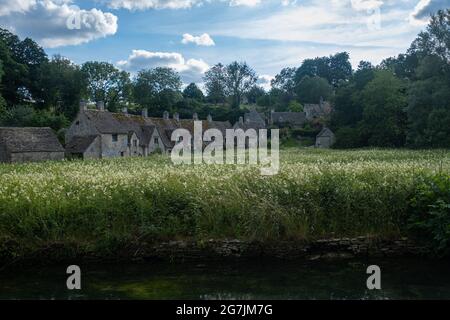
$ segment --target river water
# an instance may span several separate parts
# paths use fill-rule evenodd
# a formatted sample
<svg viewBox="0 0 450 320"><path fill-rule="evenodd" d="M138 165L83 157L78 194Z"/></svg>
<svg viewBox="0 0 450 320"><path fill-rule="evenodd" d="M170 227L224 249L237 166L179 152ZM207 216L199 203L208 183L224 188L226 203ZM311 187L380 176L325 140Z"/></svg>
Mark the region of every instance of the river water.
<svg viewBox="0 0 450 320"><path fill-rule="evenodd" d="M182 264L154 263L124 264L96 264L80 265L82 289L74 291L66 290L66 265L15 269L0 272L0 299L450 299L450 262L415 259L403 259L383 260L373 259L373 261L358 260L302 262L276 262L260 261L241 263L230 262L214 263L186 263ZM381 269L381 290L369 291L366 286L367 275L366 270L370 264L377 264Z"/></svg>

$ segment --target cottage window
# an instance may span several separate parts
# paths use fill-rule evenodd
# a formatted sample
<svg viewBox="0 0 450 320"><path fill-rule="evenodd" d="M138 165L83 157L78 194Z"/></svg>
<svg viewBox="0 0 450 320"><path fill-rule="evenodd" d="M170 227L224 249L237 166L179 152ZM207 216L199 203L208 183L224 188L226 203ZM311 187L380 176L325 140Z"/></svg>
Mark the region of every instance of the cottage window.
<svg viewBox="0 0 450 320"><path fill-rule="evenodd" d="M74 124L79 125L80 123L80 121L76 121L76 123Z"/></svg>
<svg viewBox="0 0 450 320"><path fill-rule="evenodd" d="M136 147L137 147L137 140L133 140L133 146Z"/></svg>
<svg viewBox="0 0 450 320"><path fill-rule="evenodd" d="M118 140L118 135L116 134L112 134L112 140L113 142L117 142Z"/></svg>
<svg viewBox="0 0 450 320"><path fill-rule="evenodd" d="M124 152L120 152L120 156L123 157L124 157Z"/></svg>
<svg viewBox="0 0 450 320"><path fill-rule="evenodd" d="M154 137L154 144L159 144L159 140L157 136L155 139Z"/></svg>

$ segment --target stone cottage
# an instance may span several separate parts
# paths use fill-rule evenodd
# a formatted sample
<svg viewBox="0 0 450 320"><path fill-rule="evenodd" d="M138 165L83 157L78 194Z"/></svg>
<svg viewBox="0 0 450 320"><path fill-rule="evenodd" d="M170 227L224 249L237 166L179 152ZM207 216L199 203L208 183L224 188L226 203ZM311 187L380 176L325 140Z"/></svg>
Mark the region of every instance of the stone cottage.
<svg viewBox="0 0 450 320"><path fill-rule="evenodd" d="M304 107L305 116L307 121L312 121L318 118L321 118L327 116L333 111L331 103L327 101L324 101L321 97L319 104L305 104Z"/></svg>
<svg viewBox="0 0 450 320"><path fill-rule="evenodd" d="M185 128L193 134L194 121L199 119L195 113L192 119L180 119L177 113L171 119L168 112L164 112L162 118L148 117L147 109L143 109L141 115L131 115L125 107L120 114L106 111L102 102L97 103L97 109L93 110L86 109L86 104L82 102L77 116L67 131L66 136L66 155L70 158L103 158L137 156L147 156L155 152L170 153L174 145L171 139L172 132L179 128ZM216 128L223 132L232 126L227 122L213 121L210 116L206 121L202 121L203 129Z"/></svg>
<svg viewBox="0 0 450 320"><path fill-rule="evenodd" d="M20 162L35 161L58 160L64 160L64 149L52 129L47 127L43 128L25 127L20 128L4 127L0 127L0 162Z"/></svg>
<svg viewBox="0 0 450 320"><path fill-rule="evenodd" d="M270 123L272 126L281 127L301 128L305 123L306 121L306 116L304 112L279 112L271 111L270 116Z"/></svg>
<svg viewBox="0 0 450 320"><path fill-rule="evenodd" d="M335 136L333 132L328 128L324 127L316 137L316 141L315 146L318 148L330 148L335 142Z"/></svg>

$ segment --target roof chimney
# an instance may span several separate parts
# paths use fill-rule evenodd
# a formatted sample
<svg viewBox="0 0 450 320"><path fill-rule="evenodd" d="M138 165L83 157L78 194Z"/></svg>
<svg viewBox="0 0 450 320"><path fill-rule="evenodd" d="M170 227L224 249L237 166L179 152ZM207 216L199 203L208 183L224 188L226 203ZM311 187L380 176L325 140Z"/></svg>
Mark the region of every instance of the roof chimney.
<svg viewBox="0 0 450 320"><path fill-rule="evenodd" d="M239 124L244 124L244 120L242 116L240 117L239 118Z"/></svg>
<svg viewBox="0 0 450 320"><path fill-rule="evenodd" d="M122 113L127 114L128 114L128 110L127 107L123 107L122 109Z"/></svg>
<svg viewBox="0 0 450 320"><path fill-rule="evenodd" d="M169 118L169 112L168 111L164 111L163 114L163 118L164 120L168 120Z"/></svg>
<svg viewBox="0 0 450 320"><path fill-rule="evenodd" d="M212 122L213 120L211 114L208 114L207 119L208 122Z"/></svg>
<svg viewBox="0 0 450 320"><path fill-rule="evenodd" d="M174 120L179 121L179 113L174 113L173 118Z"/></svg>
<svg viewBox="0 0 450 320"><path fill-rule="evenodd" d="M199 114L195 113L193 115L193 120L197 121L199 118L198 119L198 115Z"/></svg>
<svg viewBox="0 0 450 320"><path fill-rule="evenodd" d="M80 100L79 106L79 110L82 111L88 110L87 109L87 105L86 101L82 100Z"/></svg>
<svg viewBox="0 0 450 320"><path fill-rule="evenodd" d="M148 116L148 109L147 108L143 108L142 111L142 117L147 118Z"/></svg>
<svg viewBox="0 0 450 320"><path fill-rule="evenodd" d="M97 110L102 111L106 110L105 109L104 101L97 101L96 106L97 106Z"/></svg>

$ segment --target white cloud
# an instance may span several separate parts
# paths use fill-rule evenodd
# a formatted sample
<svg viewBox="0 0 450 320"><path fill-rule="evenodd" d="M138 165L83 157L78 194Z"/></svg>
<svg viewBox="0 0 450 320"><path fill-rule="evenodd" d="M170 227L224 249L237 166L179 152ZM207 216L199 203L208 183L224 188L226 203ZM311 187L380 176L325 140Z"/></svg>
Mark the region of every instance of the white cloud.
<svg viewBox="0 0 450 320"><path fill-rule="evenodd" d="M136 72L143 69L159 67L168 67L173 69L180 73L182 79L185 83L194 82L200 82L203 75L209 68L207 63L200 59L191 59L185 60L181 53L171 52L154 52L143 50L133 50L127 60L122 60L117 63L120 68L133 72Z"/></svg>
<svg viewBox="0 0 450 320"><path fill-rule="evenodd" d="M230 6L247 6L252 7L257 5L261 3L261 0L230 0Z"/></svg>
<svg viewBox="0 0 450 320"><path fill-rule="evenodd" d="M421 0L416 6L414 10L411 14L409 20L411 24L416 25L425 25L429 22L430 15L436 13L438 10L448 8L450 7L450 0Z"/></svg>
<svg viewBox="0 0 450 320"><path fill-rule="evenodd" d="M115 9L141 10L152 9L183 9L190 8L194 6L212 2L225 2L232 6L239 6L254 7L261 4L262 0L103 0L107 2L109 7ZM285 2L290 0L279 0L284 5Z"/></svg>
<svg viewBox="0 0 450 320"><path fill-rule="evenodd" d="M383 4L383 1L377 0L351 0L351 2L352 8L358 11L362 11L373 10L380 8Z"/></svg>
<svg viewBox="0 0 450 320"><path fill-rule="evenodd" d="M203 34L199 36L194 36L188 33L185 33L181 42L184 44L194 43L199 46L213 46L216 44L215 43L211 37L206 33Z"/></svg>
<svg viewBox="0 0 450 320"><path fill-rule="evenodd" d="M271 89L271 82L274 78L273 76L267 75L261 75L258 77L257 84L260 86L265 90L268 91Z"/></svg>
<svg viewBox="0 0 450 320"><path fill-rule="evenodd" d="M196 4L200 3L202 0L109 0L108 5L110 8L117 9L139 10L152 9L180 9L189 8Z"/></svg>
<svg viewBox="0 0 450 320"><path fill-rule="evenodd" d="M6 0L0 0L0 6L5 14L0 17L0 24L12 30L19 35L31 37L44 47L55 47L67 45L76 45L88 42L95 39L115 34L118 28L116 16L110 13L105 13L98 9L84 10L72 5L70 0L37 0L30 6L21 5L19 10L14 6L4 7L13 2Z"/></svg>
<svg viewBox="0 0 450 320"><path fill-rule="evenodd" d="M408 46L417 34L418 29L405 22L408 18L410 9L401 7L392 7L392 1L379 1L333 0L325 1L313 0L309 2L299 2L294 6L284 7L272 14L264 16L249 17L246 21L238 21L231 24L218 22L217 24L209 26L211 32L217 35L250 39L259 39L280 41L302 41L326 44L333 44L357 46L390 46L398 48ZM375 21L379 27L373 28ZM383 9L383 5L390 6Z"/></svg>
<svg viewBox="0 0 450 320"><path fill-rule="evenodd" d="M1 0L0 3L0 16L3 16L8 15L12 13L23 13L27 11L36 4L36 0Z"/></svg>

